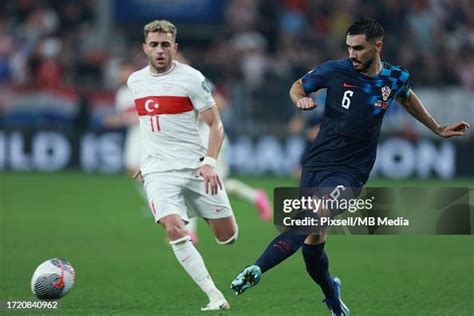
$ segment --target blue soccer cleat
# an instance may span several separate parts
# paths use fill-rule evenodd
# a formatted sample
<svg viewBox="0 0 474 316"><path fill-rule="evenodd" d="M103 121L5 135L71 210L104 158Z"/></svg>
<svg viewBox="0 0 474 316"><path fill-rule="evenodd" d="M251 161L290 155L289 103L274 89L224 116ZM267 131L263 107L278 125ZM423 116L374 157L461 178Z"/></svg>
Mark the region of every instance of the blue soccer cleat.
<svg viewBox="0 0 474 316"><path fill-rule="evenodd" d="M331 312L331 316L348 316L350 315L350 311L346 305L345 305L340 296L340 290L342 286L341 283L340 279L336 277L333 277L332 279L334 287L334 296L331 298L325 298L323 301L328 307Z"/></svg>
<svg viewBox="0 0 474 316"><path fill-rule="evenodd" d="M260 281L262 273L260 268L256 265L252 265L245 268L232 282L230 288L234 291L237 296L243 293L248 289L256 285Z"/></svg>

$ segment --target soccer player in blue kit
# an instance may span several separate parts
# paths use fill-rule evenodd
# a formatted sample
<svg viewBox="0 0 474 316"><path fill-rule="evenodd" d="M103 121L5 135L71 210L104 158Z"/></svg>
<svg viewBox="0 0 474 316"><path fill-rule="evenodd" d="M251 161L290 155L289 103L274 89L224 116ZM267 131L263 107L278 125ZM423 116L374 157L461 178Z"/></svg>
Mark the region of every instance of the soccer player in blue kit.
<svg viewBox="0 0 474 316"><path fill-rule="evenodd" d="M350 58L343 60L331 60L319 65L294 83L290 91L291 100L300 110L311 110L317 106L309 95L326 87L327 93L324 116L318 136L306 150L303 157L303 170L300 184L301 188L336 188L343 185L346 199L356 198L359 190L366 182L375 161L377 145L383 117L387 109L395 99L414 117L437 135L444 137L461 136L470 125L463 121L441 127L427 110L409 85L409 73L402 68L382 61L380 55L383 44L384 31L381 25L371 18L365 17L352 24L346 32L346 44ZM288 230L275 237L254 264L247 267L232 281L231 288L238 295L259 282L263 273L287 259L301 247L307 271L311 277L321 288L327 305L332 315L349 315L349 310L342 300L340 294L341 283L339 279L330 275L327 255L324 251L326 236L326 229L306 235ZM338 215L340 210L329 210L330 215Z"/></svg>

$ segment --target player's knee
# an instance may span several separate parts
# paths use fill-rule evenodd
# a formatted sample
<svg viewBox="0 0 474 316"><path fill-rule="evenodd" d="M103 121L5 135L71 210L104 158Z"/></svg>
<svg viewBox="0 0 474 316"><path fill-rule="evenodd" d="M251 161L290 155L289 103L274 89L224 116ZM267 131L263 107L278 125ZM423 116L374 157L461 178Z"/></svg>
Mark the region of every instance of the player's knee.
<svg viewBox="0 0 474 316"><path fill-rule="evenodd" d="M319 234L307 236L304 242L305 244L312 245L316 245L324 243L326 240L326 233L319 233Z"/></svg>
<svg viewBox="0 0 474 316"><path fill-rule="evenodd" d="M179 239L184 237L187 236L187 232L185 227L184 225L174 224L170 224L165 226L166 233L168 237L171 241Z"/></svg>
<svg viewBox="0 0 474 316"><path fill-rule="evenodd" d="M225 232L220 233L215 236L216 242L221 245L228 245L232 244L237 241L238 235L238 231L237 226L235 229Z"/></svg>

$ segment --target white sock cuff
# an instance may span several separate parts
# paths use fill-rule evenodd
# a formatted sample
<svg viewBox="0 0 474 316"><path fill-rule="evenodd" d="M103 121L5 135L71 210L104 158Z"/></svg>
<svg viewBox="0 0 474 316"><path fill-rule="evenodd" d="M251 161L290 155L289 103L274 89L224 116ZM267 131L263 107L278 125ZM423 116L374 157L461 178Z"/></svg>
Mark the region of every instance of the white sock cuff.
<svg viewBox="0 0 474 316"><path fill-rule="evenodd" d="M191 237L188 235L185 236L180 238L176 240L170 241L170 245L175 246L179 244L184 243L191 240Z"/></svg>
<svg viewBox="0 0 474 316"><path fill-rule="evenodd" d="M237 240L239 231L238 232L238 228L236 225L236 230L233 236L232 236L228 239L224 241L221 241L216 238L215 239L218 244L222 245L226 245L231 244Z"/></svg>

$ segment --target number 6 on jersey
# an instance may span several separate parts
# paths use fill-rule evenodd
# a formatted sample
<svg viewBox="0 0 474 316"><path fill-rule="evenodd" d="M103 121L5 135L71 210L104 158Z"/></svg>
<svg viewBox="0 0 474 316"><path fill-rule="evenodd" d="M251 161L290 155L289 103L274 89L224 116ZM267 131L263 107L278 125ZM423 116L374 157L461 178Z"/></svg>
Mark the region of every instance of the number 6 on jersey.
<svg viewBox="0 0 474 316"><path fill-rule="evenodd" d="M353 96L354 92L351 90L346 90L344 93L341 105L342 105L343 108L348 109L349 109L351 101L350 97L351 98Z"/></svg>

